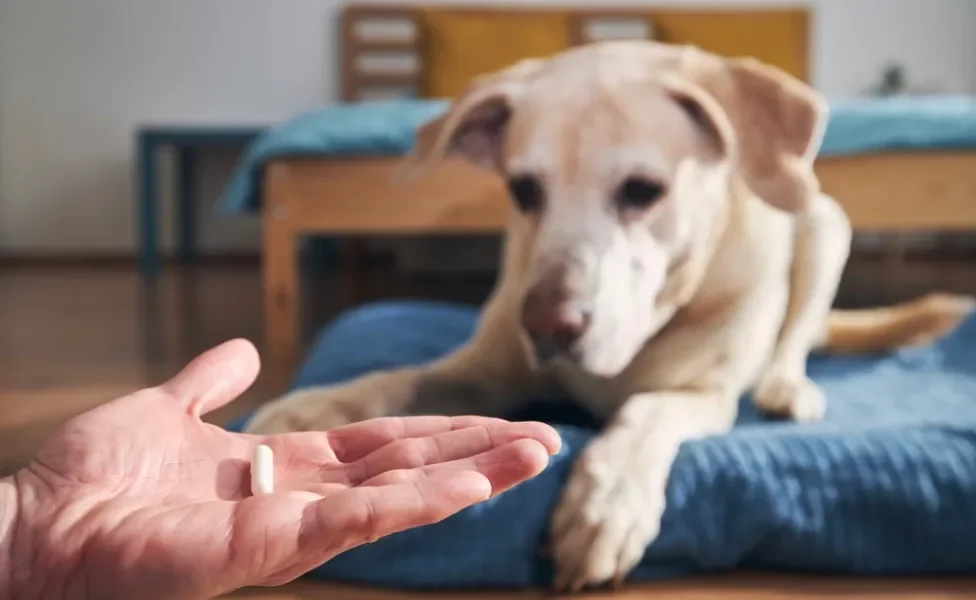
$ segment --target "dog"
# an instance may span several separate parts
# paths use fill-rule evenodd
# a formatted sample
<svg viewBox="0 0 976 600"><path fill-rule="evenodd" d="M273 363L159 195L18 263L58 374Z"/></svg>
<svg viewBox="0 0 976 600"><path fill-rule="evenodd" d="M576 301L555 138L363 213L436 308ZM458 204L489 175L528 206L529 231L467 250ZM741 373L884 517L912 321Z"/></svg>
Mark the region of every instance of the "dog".
<svg viewBox="0 0 976 600"><path fill-rule="evenodd" d="M246 429L259 434L326 429L395 412L504 415L524 399L563 391L607 424L578 460L551 520L551 543L556 589L573 591L623 580L658 534L671 463L684 441L726 432L735 422L738 398L747 391L764 413L798 421L820 420L825 411L825 396L805 373L810 351L873 352L930 341L952 329L975 305L971 298L938 293L896 306L852 311L831 310L850 250L853 228L838 201L820 191L813 167L828 117L827 103L814 89L775 68L748 58L723 58L693 47L645 41L611 41L578 47L545 59L529 59L474 80L444 115L420 127L402 173L415 178L444 159L459 158L503 176L513 205L497 281L470 342L451 354L426 366L372 373L344 385L298 390L258 410Z"/></svg>

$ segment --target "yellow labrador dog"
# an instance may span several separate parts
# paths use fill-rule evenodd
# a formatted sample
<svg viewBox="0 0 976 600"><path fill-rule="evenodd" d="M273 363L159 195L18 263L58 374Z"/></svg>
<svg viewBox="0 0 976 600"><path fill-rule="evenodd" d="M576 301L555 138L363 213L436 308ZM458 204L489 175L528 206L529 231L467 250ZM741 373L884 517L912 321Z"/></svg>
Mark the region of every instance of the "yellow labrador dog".
<svg viewBox="0 0 976 600"><path fill-rule="evenodd" d="M500 279L484 309L474 338L453 354L426 366L371 374L345 385L300 390L267 405L250 421L249 430L256 433L317 430L396 412L503 414L523 399L560 388L608 424L580 457L551 523L557 589L574 589L623 579L657 535L671 463L683 441L726 431L733 425L739 396L748 390L762 411L794 420L817 420L825 413L825 398L804 370L810 350L873 351L931 340L952 328L974 305L970 299L938 294L899 306L861 311L830 310L850 250L851 226L838 202L821 192L812 168L825 126L828 105L814 90L774 68L746 59L727 60L691 47L619 40L572 49L550 59L531 59L475 81L444 116L422 127L405 168L414 175L452 155L497 172L506 179L515 208L507 233Z"/></svg>

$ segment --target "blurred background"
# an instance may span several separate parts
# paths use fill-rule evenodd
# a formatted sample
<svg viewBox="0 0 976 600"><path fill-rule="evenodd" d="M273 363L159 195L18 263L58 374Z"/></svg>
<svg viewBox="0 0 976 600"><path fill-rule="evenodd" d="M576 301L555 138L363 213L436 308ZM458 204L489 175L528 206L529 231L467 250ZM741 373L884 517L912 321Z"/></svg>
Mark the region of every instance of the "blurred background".
<svg viewBox="0 0 976 600"><path fill-rule="evenodd" d="M387 183L393 159L408 148L413 127L436 114L470 77L526 56L550 53L576 43L615 37L644 37L694 44L728 55L754 54L814 84L837 105L821 161L824 184L850 211L858 229L856 247L837 304L849 306L893 302L935 289L976 293L976 243L966 230L976 227L976 3L971 0L647 1L586 2L571 0L533 2L530 8L471 0L424 4L393 0L377 5L331 0L167 0L0 0L0 463L11 469L60 421L99 402L167 377L198 352L229 337L246 336L263 350L267 367L255 388L238 403L211 418L222 421L284 390L310 336L341 310L372 299L411 296L481 302L493 282L505 206L496 182L458 167L419 187L400 190Z"/></svg>

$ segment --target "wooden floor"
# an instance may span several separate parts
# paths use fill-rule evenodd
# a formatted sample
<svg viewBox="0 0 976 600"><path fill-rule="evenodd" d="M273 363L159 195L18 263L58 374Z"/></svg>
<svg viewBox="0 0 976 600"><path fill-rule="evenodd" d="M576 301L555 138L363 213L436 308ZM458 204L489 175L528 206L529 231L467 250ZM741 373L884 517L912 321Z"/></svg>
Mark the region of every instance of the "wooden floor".
<svg viewBox="0 0 976 600"><path fill-rule="evenodd" d="M107 268L5 267L0 270L0 476L21 466L48 433L66 419L97 404L169 377L200 351L233 337L244 336L261 345L261 299L258 267L246 266L205 267L167 271L155 287L143 286L133 270L121 267ZM976 598L976 585L960 582L839 582L819 580L737 578L712 585L669 584L633 591L613 598L658 598L669 599L817 597L848 590L857 598ZM880 303L908 298L936 288L976 294L976 265L969 263L913 263L897 269L877 262L854 263L849 270L838 303L849 306ZM403 296L448 298L476 302L488 291L490 277L432 281L403 280L378 272L368 292L371 297ZM209 417L219 424L250 409L284 389L293 370L287 365L267 367L253 388L238 401ZM335 280L326 276L313 276L304 293L306 335L337 312L339 295ZM234 596L269 599L322 597L379 600L389 595L337 589L328 594L318 585L300 584L273 591L240 592ZM542 593L525 595L498 594L479 596L485 598L543 598Z"/></svg>

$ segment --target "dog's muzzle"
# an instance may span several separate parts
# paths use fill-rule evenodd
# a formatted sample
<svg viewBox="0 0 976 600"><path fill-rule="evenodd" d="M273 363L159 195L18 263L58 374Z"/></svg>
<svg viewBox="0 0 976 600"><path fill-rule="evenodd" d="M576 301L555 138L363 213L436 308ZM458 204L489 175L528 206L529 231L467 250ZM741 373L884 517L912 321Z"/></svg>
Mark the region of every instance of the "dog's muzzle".
<svg viewBox="0 0 976 600"><path fill-rule="evenodd" d="M530 289L524 300L522 310L522 325L531 341L537 360L542 365L558 355L575 362L578 358L578 343L589 327L592 317L592 312L586 303L572 297L561 285L548 282L543 282Z"/></svg>

